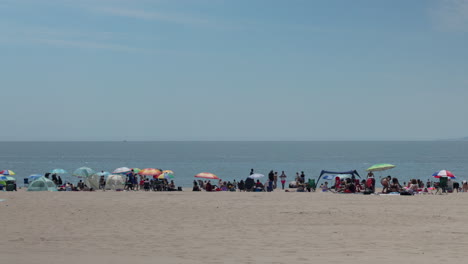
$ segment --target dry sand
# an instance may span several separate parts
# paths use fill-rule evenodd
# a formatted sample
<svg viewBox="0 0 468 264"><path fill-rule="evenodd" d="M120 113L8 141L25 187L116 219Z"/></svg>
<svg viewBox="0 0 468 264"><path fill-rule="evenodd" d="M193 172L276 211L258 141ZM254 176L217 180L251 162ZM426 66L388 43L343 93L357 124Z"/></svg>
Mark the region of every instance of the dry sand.
<svg viewBox="0 0 468 264"><path fill-rule="evenodd" d="M0 218L0 263L399 263L467 263L463 260L468 254L468 193L444 195L398 196L372 196L323 193L253 193L131 192L39 192L35 193L20 191L16 193L0 192Z"/></svg>

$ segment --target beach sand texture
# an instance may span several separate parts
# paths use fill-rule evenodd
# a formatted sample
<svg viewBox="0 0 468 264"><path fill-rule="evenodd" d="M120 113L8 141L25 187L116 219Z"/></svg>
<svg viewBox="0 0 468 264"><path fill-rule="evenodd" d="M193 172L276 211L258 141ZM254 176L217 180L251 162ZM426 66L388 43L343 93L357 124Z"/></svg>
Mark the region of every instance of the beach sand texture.
<svg viewBox="0 0 468 264"><path fill-rule="evenodd" d="M33 192L20 191L16 193L0 193L0 220L0 263L399 263L465 263L464 259L468 254L468 193L444 195L423 195L411 197L400 196L352 195L324 193L288 193L279 191L268 193L144 192Z"/></svg>

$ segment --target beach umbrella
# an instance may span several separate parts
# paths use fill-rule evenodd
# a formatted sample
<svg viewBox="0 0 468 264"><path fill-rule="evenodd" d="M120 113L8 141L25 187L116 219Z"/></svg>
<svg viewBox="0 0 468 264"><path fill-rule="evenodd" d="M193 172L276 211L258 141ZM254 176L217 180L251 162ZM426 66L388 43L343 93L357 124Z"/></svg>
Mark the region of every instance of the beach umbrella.
<svg viewBox="0 0 468 264"><path fill-rule="evenodd" d="M96 173L93 169L86 167L82 167L75 170L72 175L79 178L86 178Z"/></svg>
<svg viewBox="0 0 468 264"><path fill-rule="evenodd" d="M105 176L106 177L110 175L112 173L105 171L100 171L102 172L97 172L96 175L101 176Z"/></svg>
<svg viewBox="0 0 468 264"><path fill-rule="evenodd" d="M197 178L202 178L215 180L213 179L220 179L215 175L211 173L203 172L201 173L200 173L194 176Z"/></svg>
<svg viewBox="0 0 468 264"><path fill-rule="evenodd" d="M135 173L139 173L141 170L142 169L136 168L132 168L133 172Z"/></svg>
<svg viewBox="0 0 468 264"><path fill-rule="evenodd" d="M255 173L251 175L247 178L255 179L258 179L264 177L265 175L257 173Z"/></svg>
<svg viewBox="0 0 468 264"><path fill-rule="evenodd" d="M140 175L149 176L158 176L162 173L161 170L153 168L146 168L141 170L137 173Z"/></svg>
<svg viewBox="0 0 468 264"><path fill-rule="evenodd" d="M37 174L33 174L29 176L28 177L29 182L31 182L41 177L43 177L43 175Z"/></svg>
<svg viewBox="0 0 468 264"><path fill-rule="evenodd" d="M54 169L49 172L52 174L66 174L67 172L66 170L58 168Z"/></svg>
<svg viewBox="0 0 468 264"><path fill-rule="evenodd" d="M367 171L383 171L391 169L397 166L390 164L376 164L372 166L367 169Z"/></svg>
<svg viewBox="0 0 468 264"><path fill-rule="evenodd" d="M0 181L16 181L16 178L10 176L2 175L0 177Z"/></svg>
<svg viewBox="0 0 468 264"><path fill-rule="evenodd" d="M124 174L132 171L131 170L131 169L127 167L121 167L116 169L112 172L115 174Z"/></svg>
<svg viewBox="0 0 468 264"><path fill-rule="evenodd" d="M13 171L9 170L2 170L1 172L0 170L0 174L3 175L15 175L15 173Z"/></svg>
<svg viewBox="0 0 468 264"><path fill-rule="evenodd" d="M452 178L452 179L456 178L454 174L451 172L447 170L442 170L435 172L432 176L435 178Z"/></svg>
<svg viewBox="0 0 468 264"><path fill-rule="evenodd" d="M174 178L174 172L171 170L165 170L156 178L161 179L170 179Z"/></svg>

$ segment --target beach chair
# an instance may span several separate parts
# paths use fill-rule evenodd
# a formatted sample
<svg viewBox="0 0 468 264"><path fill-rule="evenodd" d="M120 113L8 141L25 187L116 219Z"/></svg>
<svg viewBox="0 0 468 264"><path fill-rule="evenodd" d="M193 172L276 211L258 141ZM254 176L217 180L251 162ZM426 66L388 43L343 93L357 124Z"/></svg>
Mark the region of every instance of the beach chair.
<svg viewBox="0 0 468 264"><path fill-rule="evenodd" d="M315 179L309 179L307 184L307 188L309 191L310 192L311 190L315 192L316 190L316 186Z"/></svg>

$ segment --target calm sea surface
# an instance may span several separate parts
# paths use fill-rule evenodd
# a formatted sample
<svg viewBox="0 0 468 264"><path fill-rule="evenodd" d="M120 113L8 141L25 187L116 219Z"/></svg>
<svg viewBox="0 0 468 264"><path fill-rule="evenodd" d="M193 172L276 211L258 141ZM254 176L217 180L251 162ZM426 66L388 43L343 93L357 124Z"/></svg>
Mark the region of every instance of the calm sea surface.
<svg viewBox="0 0 468 264"><path fill-rule="evenodd" d="M376 163L390 163L398 166L394 169L380 173L375 173L377 177L391 175L403 181L413 178L428 179L433 172L442 169L449 169L461 180L468 179L468 141L387 142L339 142L334 142L0 142L0 169L9 169L14 171L19 183L30 174L42 174L54 168L62 168L71 173L77 168L84 166L98 170L113 171L116 167L157 168L173 170L176 174L175 183L180 186L191 186L195 174L202 172L212 172L224 180L243 179L248 176L251 168L260 173L267 174L270 170L283 171L288 175L288 180L292 180L296 171L304 171L307 178L317 178L322 170L346 171L356 169L362 176L366 175L365 169ZM75 182L78 180L68 174L63 177L67 181Z"/></svg>

